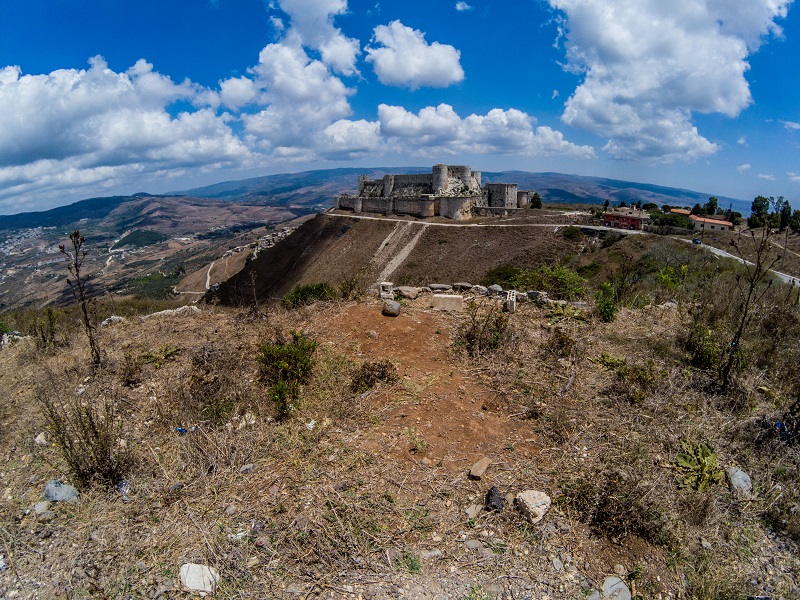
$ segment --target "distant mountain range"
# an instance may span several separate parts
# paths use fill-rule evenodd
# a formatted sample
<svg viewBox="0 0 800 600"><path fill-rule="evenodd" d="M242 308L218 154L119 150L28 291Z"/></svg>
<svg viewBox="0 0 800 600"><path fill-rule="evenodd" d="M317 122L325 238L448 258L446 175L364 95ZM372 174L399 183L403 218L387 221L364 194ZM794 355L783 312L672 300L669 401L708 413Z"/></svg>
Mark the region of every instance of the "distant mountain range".
<svg viewBox="0 0 800 600"><path fill-rule="evenodd" d="M130 196L118 196L83 200L70 205L40 212L21 213L16 215L0 215L0 230L5 230L46 226L61 227L77 223L82 219L104 218L126 202L140 202L145 198L157 203L161 198L173 201L177 197L190 197L192 201L204 199L260 206L272 206L286 209L298 214L322 211L332 206L334 196L340 193L357 191L357 176L365 174L373 178L381 178L385 174L430 173L430 167L388 168L346 168L310 171L288 174L280 174L227 182L161 195L141 193ZM684 206L705 203L712 194L662 186L604 178L553 173L533 173L521 171L482 172L483 183L496 182L518 183L520 188L538 191L545 202L602 204L608 199L611 203L639 201ZM718 196L720 207L731 206L744 214L749 214L750 201Z"/></svg>

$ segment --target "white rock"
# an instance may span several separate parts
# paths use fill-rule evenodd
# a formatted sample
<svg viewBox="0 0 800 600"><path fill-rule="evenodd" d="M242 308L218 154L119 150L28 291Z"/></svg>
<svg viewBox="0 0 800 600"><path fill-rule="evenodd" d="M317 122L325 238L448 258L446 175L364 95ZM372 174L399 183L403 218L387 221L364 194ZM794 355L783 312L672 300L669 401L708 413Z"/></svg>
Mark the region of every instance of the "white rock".
<svg viewBox="0 0 800 600"><path fill-rule="evenodd" d="M38 434L34 440L34 443L38 446L46 446L48 445L47 438L45 432L40 432L42 433Z"/></svg>
<svg viewBox="0 0 800 600"><path fill-rule="evenodd" d="M632 596L630 591L625 583L618 577L609 576L605 578L602 588L602 596L603 600L631 600Z"/></svg>
<svg viewBox="0 0 800 600"><path fill-rule="evenodd" d="M533 524L540 522L551 507L551 500L549 496L543 492L532 490L526 490L517 495L515 499L515 504L522 514Z"/></svg>
<svg viewBox="0 0 800 600"><path fill-rule="evenodd" d="M219 574L213 567L192 563L185 563L180 568L180 579L182 587L189 591L198 592L201 594L214 593L219 579Z"/></svg>

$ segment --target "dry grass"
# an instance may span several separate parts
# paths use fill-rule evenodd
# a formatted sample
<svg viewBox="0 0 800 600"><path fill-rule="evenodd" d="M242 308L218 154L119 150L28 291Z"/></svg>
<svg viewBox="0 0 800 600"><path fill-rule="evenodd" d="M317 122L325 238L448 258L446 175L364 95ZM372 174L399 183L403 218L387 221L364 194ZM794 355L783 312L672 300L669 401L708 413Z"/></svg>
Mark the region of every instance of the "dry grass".
<svg viewBox="0 0 800 600"><path fill-rule="evenodd" d="M358 590L389 582L419 582L430 590L459 590L463 597L490 584L539 586L534 593L569 599L598 584L616 563L623 564L642 597L681 593L701 599L769 591L774 597L791 597L798 590L798 557L792 538L800 529L792 519L800 460L795 451L760 427L761 418L779 413L787 403L782 390L753 370L742 374L741 393L750 412L733 411L730 399L709 392L707 373L690 368L677 340L688 315L676 308L622 309L614 323L564 321L552 327L545 310L524 303L511 318L503 346L472 360L453 347L446 333L457 329L462 317L425 314L411 303L393 324L411 348L392 347L386 330L371 338L368 315L379 305L319 304L290 312L245 313L214 308L197 317L130 322L99 331L109 364L101 376L114 384L124 446L136 457L127 501L115 490L85 486L80 504L54 507L58 517L51 523L38 522L30 511L47 479L68 476L57 448L32 443L46 423L34 409L34 390L47 370L57 373L64 390L77 390L88 375L88 354L77 337L61 352L43 354L25 341L0 354L0 392L8 400L0 415L0 452L5 460L0 505L2 552L11 567L0 573L0 592L18 589L22 597L147 597L177 582L177 569L185 560L210 564L223 575L218 597L278 597L292 584L314 596L346 597L348 584ZM258 345L291 328L319 341L314 374L303 388L301 405L289 421L278 424L255 360ZM678 485L675 463L683 441L711 443L724 467L738 465L752 476L757 491L751 500L735 500L723 484L701 493ZM505 493L531 489L547 490L556 504L543 523L531 527L513 509L469 518L463 509L481 502L491 484ZM476 426L473 441L494 459L487 477L478 483L465 477L475 452L448 442L464 423ZM365 390L353 382L364 365L389 359L398 374ZM437 414L434 426L415 418L435 396L464 398L457 413ZM554 556L569 557L577 575L553 571ZM444 363L432 365L429 344L451 349ZM626 369L611 369L596 359L605 354L625 361ZM490 552L481 554L464 547L467 539L479 539ZM160 361L141 360L165 348L177 350ZM385 339L384 354L375 356L365 349ZM491 424L502 423L502 435L490 439ZM441 557L421 561L422 552L436 549ZM768 382L773 395L753 391ZM408 439L412 428L425 447Z"/></svg>

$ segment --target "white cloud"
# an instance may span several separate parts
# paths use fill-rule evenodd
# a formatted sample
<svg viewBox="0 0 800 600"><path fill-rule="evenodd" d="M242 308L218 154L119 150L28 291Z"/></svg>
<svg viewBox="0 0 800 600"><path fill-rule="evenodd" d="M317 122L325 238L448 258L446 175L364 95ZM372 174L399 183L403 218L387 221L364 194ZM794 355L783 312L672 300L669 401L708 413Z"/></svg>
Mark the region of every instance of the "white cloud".
<svg viewBox="0 0 800 600"><path fill-rule="evenodd" d="M423 32L409 28L397 20L386 26L382 25L374 29L373 41L382 46L366 48L366 60L372 64L380 82L386 85L405 87L414 90L424 86L437 87L446 87L464 80L464 72L460 64L460 52L452 46L434 42L428 45Z"/></svg>
<svg viewBox="0 0 800 600"><path fill-rule="evenodd" d="M488 153L519 154L536 156L547 155L565 155L582 158L594 157L594 150L588 146L580 146L566 141L561 133L548 127L534 127L534 119L521 111L493 109L485 115L471 115L463 119L447 104L423 108L415 115L402 107L381 104L378 109L381 134L408 152L416 152L424 156L464 153Z"/></svg>
<svg viewBox="0 0 800 600"><path fill-rule="evenodd" d="M742 145L747 145L747 141L746 136L740 136L737 141L737 144Z"/></svg>
<svg viewBox="0 0 800 600"><path fill-rule="evenodd" d="M361 51L358 40L346 37L341 30L333 25L333 17L347 12L347 0L279 0L280 8L291 18L291 29L299 35L304 46L319 51L323 63L331 67L335 72L345 75L353 75L357 73L355 62Z"/></svg>
<svg viewBox="0 0 800 600"><path fill-rule="evenodd" d="M758 174L757 177L761 179L771 181L775 181L775 176L771 174Z"/></svg>
<svg viewBox="0 0 800 600"><path fill-rule="evenodd" d="M745 163L738 166L737 166L736 170L741 174L743 174L747 172L751 169L751 165L747 163Z"/></svg>
<svg viewBox="0 0 800 600"><path fill-rule="evenodd" d="M800 130L800 123L796 122L788 121L780 121L784 126L787 130Z"/></svg>
<svg viewBox="0 0 800 600"><path fill-rule="evenodd" d="M352 112L347 98L352 92L320 61L311 59L295 37L280 43L267 45L260 53L258 66L254 67L255 84L261 91L261 101L268 105L258 113L242 115L246 133L252 135L262 150L294 155L297 149L313 148L318 134L334 121L348 116Z"/></svg>
<svg viewBox="0 0 800 600"><path fill-rule="evenodd" d="M788 172L787 175L789 179L792 183L800 183L800 174L799 174L792 172Z"/></svg>
<svg viewBox="0 0 800 600"><path fill-rule="evenodd" d="M552 93L551 99L554 99L560 96L560 95L559 91L554 89Z"/></svg>
<svg viewBox="0 0 800 600"><path fill-rule="evenodd" d="M220 98L223 104L235 110L256 100L257 92L253 80L246 77L240 77L238 78L233 78L220 82Z"/></svg>
<svg viewBox="0 0 800 600"><path fill-rule="evenodd" d="M274 29L279 32L283 32L285 29L285 25L282 19L275 16L270 17L270 22Z"/></svg>
<svg viewBox="0 0 800 600"><path fill-rule="evenodd" d="M551 6L564 12L566 16L563 30L569 70L584 75L584 80L569 99L562 117L564 122L609 138L604 150L619 158L666 162L697 159L717 151L719 146L701 135L692 123L692 113L720 113L733 118L752 102L749 86L744 76L748 68L747 57L767 34L781 35L775 20L784 17L791 0L676 0L666 3L661 0L618 0L612 3L593 0L548 0Z"/></svg>
<svg viewBox="0 0 800 600"><path fill-rule="evenodd" d="M460 1L456 3L455 7L457 11L470 11L474 8L473 7L467 3L463 1Z"/></svg>

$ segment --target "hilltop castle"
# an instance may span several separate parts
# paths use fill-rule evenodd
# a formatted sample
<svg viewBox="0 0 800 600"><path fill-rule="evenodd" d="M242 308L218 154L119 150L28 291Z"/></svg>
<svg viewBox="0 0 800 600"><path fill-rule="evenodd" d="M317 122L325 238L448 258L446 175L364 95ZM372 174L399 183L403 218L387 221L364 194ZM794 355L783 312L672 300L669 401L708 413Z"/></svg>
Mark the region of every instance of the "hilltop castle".
<svg viewBox="0 0 800 600"><path fill-rule="evenodd" d="M532 191L518 191L518 184L488 183L484 189L481 185L481 173L473 170L468 166L455 166L438 164L433 166L431 174L399 175L386 174L382 179L371 180L364 175L358 177L358 195L340 195L335 198L335 209L351 210L356 213L367 212L387 215L400 214L423 218L439 216L457 220L468 218L474 213L480 215L506 215L530 205Z"/></svg>

